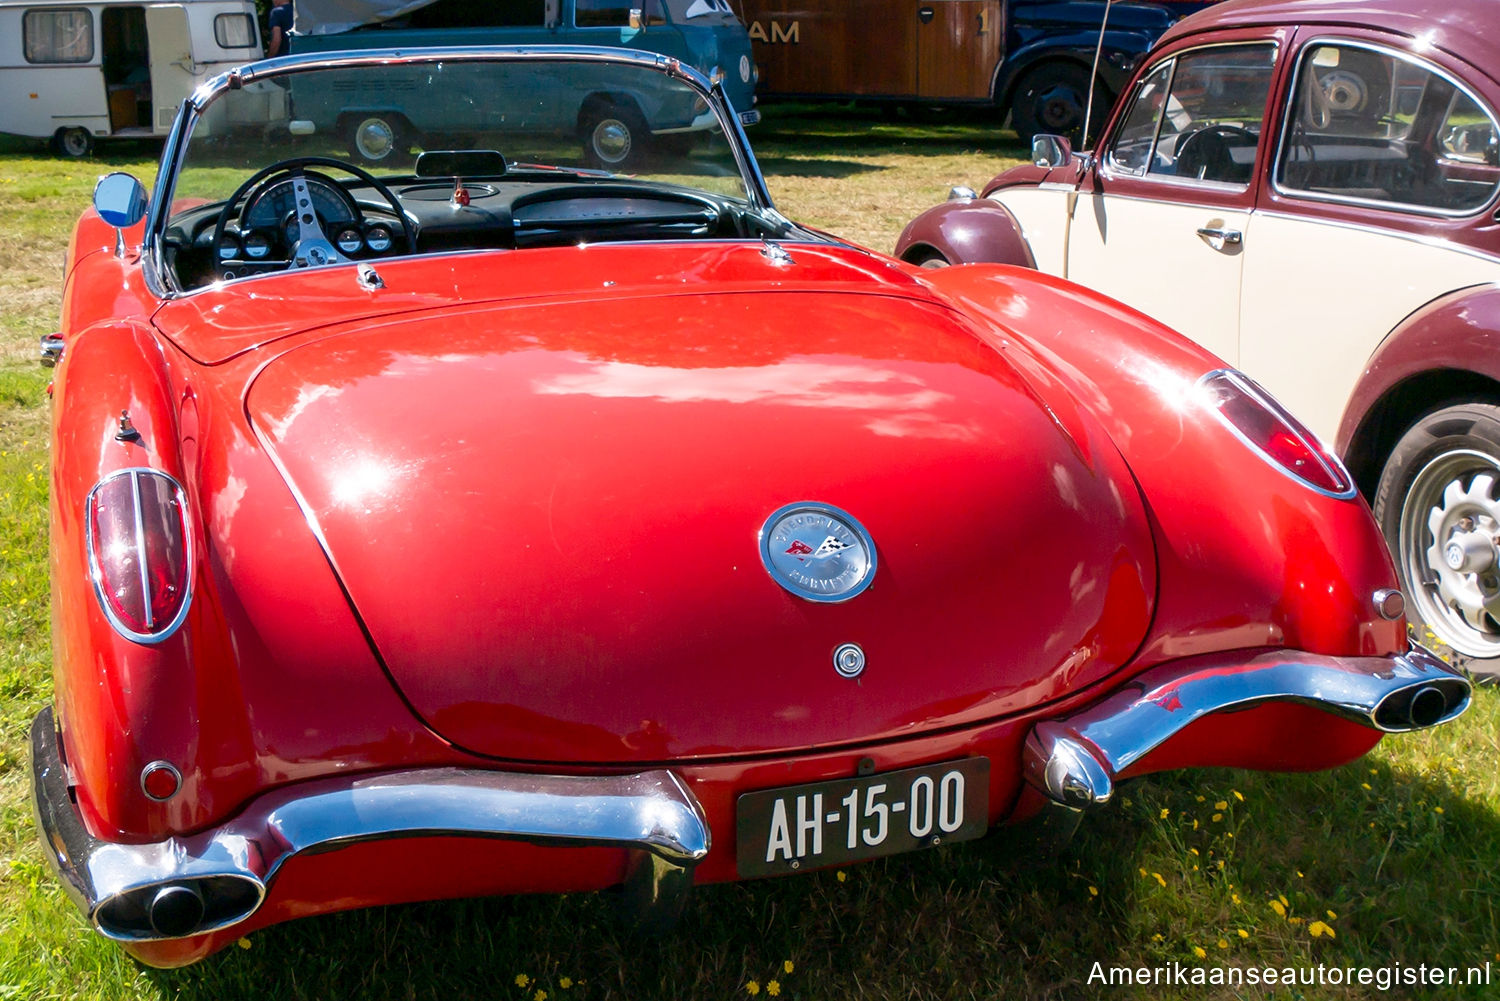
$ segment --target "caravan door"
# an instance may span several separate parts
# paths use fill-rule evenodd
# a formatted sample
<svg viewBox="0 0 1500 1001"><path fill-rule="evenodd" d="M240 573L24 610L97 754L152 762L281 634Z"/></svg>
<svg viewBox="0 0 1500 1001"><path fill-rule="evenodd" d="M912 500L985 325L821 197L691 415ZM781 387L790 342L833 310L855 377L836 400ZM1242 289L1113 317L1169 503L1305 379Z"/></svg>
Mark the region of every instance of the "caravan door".
<svg viewBox="0 0 1500 1001"><path fill-rule="evenodd" d="M194 61L187 12L184 4L156 4L146 7L146 19L149 44L153 118L150 124L154 132L162 133L169 129L179 106L192 92L199 82Z"/></svg>

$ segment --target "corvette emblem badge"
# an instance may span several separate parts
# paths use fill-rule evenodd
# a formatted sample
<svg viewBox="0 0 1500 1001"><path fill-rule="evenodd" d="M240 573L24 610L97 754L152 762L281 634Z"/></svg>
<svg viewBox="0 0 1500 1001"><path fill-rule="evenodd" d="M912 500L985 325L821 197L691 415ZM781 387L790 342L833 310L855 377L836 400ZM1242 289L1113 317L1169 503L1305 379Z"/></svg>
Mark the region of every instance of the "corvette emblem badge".
<svg viewBox="0 0 1500 1001"><path fill-rule="evenodd" d="M772 579L794 595L814 602L840 602L852 599L871 584L876 570L876 550L871 536L853 517L838 508L815 502L799 502L780 508L769 517L761 529L759 541L762 561Z"/></svg>

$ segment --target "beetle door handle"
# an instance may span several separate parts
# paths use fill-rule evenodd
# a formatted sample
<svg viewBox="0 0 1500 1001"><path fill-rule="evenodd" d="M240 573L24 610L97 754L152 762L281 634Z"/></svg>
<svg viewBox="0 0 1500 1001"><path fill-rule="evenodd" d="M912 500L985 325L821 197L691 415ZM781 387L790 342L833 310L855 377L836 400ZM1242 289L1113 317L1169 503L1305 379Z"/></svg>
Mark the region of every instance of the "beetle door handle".
<svg viewBox="0 0 1500 1001"><path fill-rule="evenodd" d="M933 19L935 15L935 9L930 6L924 6L918 9L918 16L920 21L924 24L930 23Z"/></svg>
<svg viewBox="0 0 1500 1001"><path fill-rule="evenodd" d="M1243 238L1240 230L1209 226L1198 228L1196 232L1201 237L1216 251L1224 251L1228 246L1241 246Z"/></svg>

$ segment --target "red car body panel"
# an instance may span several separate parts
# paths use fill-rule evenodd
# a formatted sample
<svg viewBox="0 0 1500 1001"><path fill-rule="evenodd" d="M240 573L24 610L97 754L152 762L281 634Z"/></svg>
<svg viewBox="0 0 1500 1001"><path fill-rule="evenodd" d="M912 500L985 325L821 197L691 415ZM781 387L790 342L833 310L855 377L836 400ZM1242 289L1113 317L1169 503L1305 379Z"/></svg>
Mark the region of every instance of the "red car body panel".
<svg viewBox="0 0 1500 1001"><path fill-rule="evenodd" d="M1129 472L1084 413L1060 422L1015 371L954 314L911 289L905 297L785 291L618 299L608 304L481 306L358 326L284 353L259 373L247 397L253 424L313 518L385 665L420 715L460 747L510 760L647 762L825 746L972 723L1052 701L1119 668L1141 643L1155 593L1152 546L1139 496L1119 491ZM860 601L813 608L771 585L748 547L753 532L786 498L806 495L852 511L880 541L881 577ZM824 667L834 647L852 640L864 646L872 665L857 688ZM1027 528L1047 518L1061 490L1080 514L1043 546ZM625 249L593 250L587 271L606 274ZM901 468L921 490L891 489L890 469ZM701 628L723 606L737 609L734 623ZM924 663L920 690L895 665ZM643 344L629 332L642 325L660 336Z"/></svg>
<svg viewBox="0 0 1500 1001"><path fill-rule="evenodd" d="M1021 818L1080 789L1055 789L1033 745L1042 724L1079 723L1079 751L1121 779L1178 766L1325 769L1358 757L1398 725L1386 726L1374 706L1440 685L1443 719L1467 705L1468 685L1432 661L1412 675L1404 620L1381 599L1395 575L1367 508L1352 492L1320 492L1254 448L1199 395L1219 360L1134 310L1027 268L980 267L928 272L800 232L785 244L701 238L380 258L378 288L349 263L208 285L167 300L152 294L138 253L113 254L114 233L88 213L70 248L54 415L52 558L56 706L33 728L34 786L54 860L66 882L99 845L136 881L76 894L99 929L154 966L183 965L278 920L369 905L485 893L590 890L632 879L645 852L693 883L740 879L736 828L742 794L975 757L988 759L987 824ZM277 809L327 793L359 815L361 785L457 773L487 790L548 812L549 780L597 789L647 769L667 777L698 841L661 850L660 832L553 832L496 822L462 838L409 816L394 828L303 830ZM94 592L86 505L95 483L122 470L156 470L181 484L194 570L185 624L159 643L135 642L114 628ZM835 505L868 527L880 565L868 590L841 604L798 599L763 567L757 534L776 509L801 500ZM1317 654L1381 689L1368 706L1258 682L1249 665L1272 661L1292 673ZM228 885L255 898L223 924L205 908L185 934L158 927L152 893ZM1156 728L1121 758L1085 721L1114 699L1146 706ZM162 801L146 793L144 768L169 762L182 784ZM835 671L834 649L853 641L869 659L857 679ZM105 927L98 911L121 902L152 917ZM1209 688L1218 702L1184 706Z"/></svg>

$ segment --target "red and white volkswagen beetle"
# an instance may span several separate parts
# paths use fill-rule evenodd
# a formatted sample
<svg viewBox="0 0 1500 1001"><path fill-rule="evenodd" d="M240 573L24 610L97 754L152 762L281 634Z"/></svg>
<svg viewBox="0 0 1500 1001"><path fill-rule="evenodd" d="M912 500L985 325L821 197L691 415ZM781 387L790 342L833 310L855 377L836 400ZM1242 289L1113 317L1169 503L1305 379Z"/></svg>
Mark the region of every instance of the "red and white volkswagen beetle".
<svg viewBox="0 0 1500 1001"><path fill-rule="evenodd" d="M775 212L740 127L717 86L671 59L592 49L455 49L298 57L243 67L208 84L183 108L150 200L130 177L106 177L72 239L55 385L52 502L56 701L32 726L34 796L44 842L61 878L98 931L153 965L188 964L260 926L326 910L462 895L626 887L652 916L670 914L690 884L785 874L966 839L1053 802L1078 808L1107 802L1121 779L1198 764L1301 770L1340 765L1391 733L1439 724L1465 710L1470 683L1407 640L1401 598L1380 536L1345 469L1257 386L1196 346L1115 302L1037 273L995 266L931 274L798 226ZM580 134L540 107L580 89L632 95L667 141L629 177L584 166ZM422 100L445 101L416 161L372 169L349 162L319 103L397 91L419 120ZM299 118L266 117L283 93Z"/></svg>
<svg viewBox="0 0 1500 1001"><path fill-rule="evenodd" d="M909 223L896 248L898 257L927 265L985 262L1022 264L1066 276L1144 310L1254 376L1343 456L1388 539L1414 614L1479 671L1500 674L1500 300L1500 246L1495 219L1500 202L1500 87L1497 6L1488 0L1401 0L1373 5L1323 0L1226 0L1170 28L1147 57L1104 127L1095 153L1073 154L1057 136L1042 140L1036 163L997 175L978 196L966 189Z"/></svg>

